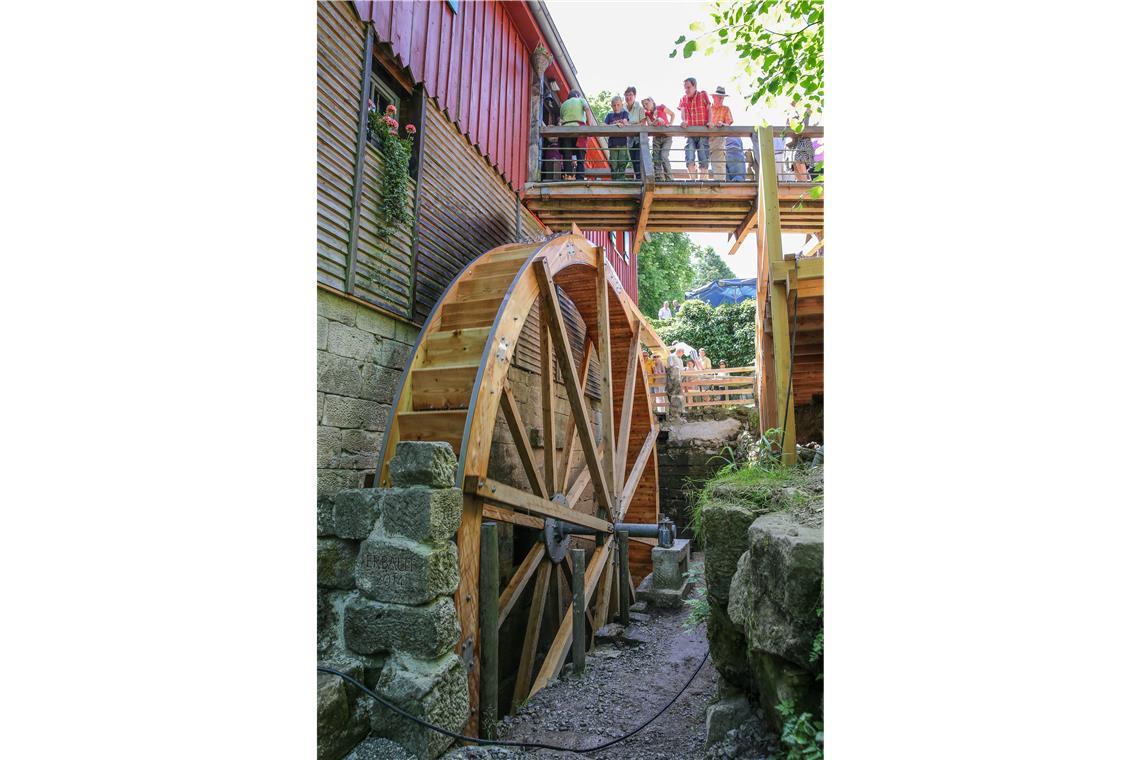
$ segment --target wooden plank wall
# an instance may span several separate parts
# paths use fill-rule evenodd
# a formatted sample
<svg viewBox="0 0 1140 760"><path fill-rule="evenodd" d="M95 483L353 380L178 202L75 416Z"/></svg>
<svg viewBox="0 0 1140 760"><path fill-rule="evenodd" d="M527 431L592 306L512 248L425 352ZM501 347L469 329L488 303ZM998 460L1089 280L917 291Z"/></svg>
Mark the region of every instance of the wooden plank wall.
<svg viewBox="0 0 1140 760"><path fill-rule="evenodd" d="M318 3L317 48L318 97L317 130L317 277L320 282L344 292L348 258L348 247L362 64L365 47L363 27L347 3Z"/></svg>
<svg viewBox="0 0 1140 760"><path fill-rule="evenodd" d="M360 95L366 30L350 2L322 2L317 4L318 32L317 270L317 281L346 293L346 284ZM378 197L376 189L383 161L377 148L366 144L359 213L356 275L353 282L354 296L401 316L411 314L412 231L399 231L386 240L379 238ZM412 203L415 183L408 181L408 204Z"/></svg>

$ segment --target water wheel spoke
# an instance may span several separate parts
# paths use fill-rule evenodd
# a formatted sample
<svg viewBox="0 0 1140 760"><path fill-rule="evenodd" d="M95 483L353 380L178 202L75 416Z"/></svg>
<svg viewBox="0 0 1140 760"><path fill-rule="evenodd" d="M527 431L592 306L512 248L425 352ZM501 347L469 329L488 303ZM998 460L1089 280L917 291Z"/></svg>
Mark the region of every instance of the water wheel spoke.
<svg viewBox="0 0 1140 760"><path fill-rule="evenodd" d="M527 478L531 488L534 493L548 499L552 492L547 489L547 484L539 474L534 452L526 435L526 430L511 387L509 383L504 386L501 396L501 406L511 436L517 449Z"/></svg>
<svg viewBox="0 0 1140 760"><path fill-rule="evenodd" d="M621 417L617 441L617 471L618 479L615 489L616 493L622 493L625 484L626 466L628 462L628 451L635 393L635 381L640 376L639 370L640 348L640 321L633 326L633 333L628 356L621 410Z"/></svg>
<svg viewBox="0 0 1140 760"><path fill-rule="evenodd" d="M546 258L535 261L536 272L540 295L547 307L546 316L548 320L555 354L564 377L568 382L567 394L572 412L576 419L577 430L590 474L608 519L612 522L614 514L613 504L597 453L590 438L590 428L582 385L575 374L568 334L560 311L557 306L555 285Z"/></svg>
<svg viewBox="0 0 1140 760"><path fill-rule="evenodd" d="M557 490L564 493L568 492L570 480L570 464L572 460L573 444L575 437L576 420L574 415L570 414L567 419L564 437L564 448L558 469L559 477ZM594 351L594 345L592 340L585 345L582 361L579 367L579 383L585 387L590 364L590 359Z"/></svg>
<svg viewBox="0 0 1140 760"><path fill-rule="evenodd" d="M545 556L545 548L543 542L539 541L534 544L500 595L499 602L499 613L498 626L501 627L521 595L527 583Z"/></svg>
<svg viewBox="0 0 1140 760"><path fill-rule="evenodd" d="M565 662L571 643L573 610L569 608L563 616L555 637L547 653L546 658L535 679L528 696L533 696L548 684L551 679L560 671ZM613 537L609 536L600 550L595 551L585 572L584 589L587 605L595 590L605 564L605 560L613 545Z"/></svg>
<svg viewBox="0 0 1140 760"><path fill-rule="evenodd" d="M616 498L617 490L617 477L615 472L614 439L613 366L609 305L609 290L606 272L607 265L604 248L600 246L596 249L596 315L601 392L600 397L602 429L602 470L611 499Z"/></svg>
<svg viewBox="0 0 1140 760"><path fill-rule="evenodd" d="M619 521L623 518L636 491L638 484L655 447L657 435L659 431L659 427L655 426L650 429L645 439L637 458L634 463L620 499L620 510Z"/></svg>
<svg viewBox="0 0 1140 760"><path fill-rule="evenodd" d="M539 565L534 588L525 637L520 657L512 703L512 711L516 710L521 703L527 696L540 633L542 617L545 606L552 565L549 560L543 559Z"/></svg>

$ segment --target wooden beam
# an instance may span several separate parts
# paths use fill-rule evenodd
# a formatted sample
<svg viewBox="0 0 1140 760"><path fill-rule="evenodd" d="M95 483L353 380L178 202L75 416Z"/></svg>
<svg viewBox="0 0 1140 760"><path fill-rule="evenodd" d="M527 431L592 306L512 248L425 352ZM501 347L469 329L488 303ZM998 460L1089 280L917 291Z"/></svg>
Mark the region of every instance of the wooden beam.
<svg viewBox="0 0 1140 760"><path fill-rule="evenodd" d="M558 468L559 475L556 481L558 487L554 490L558 492L567 493L570 476L570 465L575 437L576 420L574 414L569 414L563 439L564 443L563 450ZM580 385L585 386L590 364L590 359L594 351L594 345L591 340L585 347L578 374Z"/></svg>
<svg viewBox="0 0 1140 760"><path fill-rule="evenodd" d="M630 476L625 485L620 501L620 515L618 520L622 519L635 493L639 481L654 448L659 429L656 424L648 433L637 458L630 472Z"/></svg>
<svg viewBox="0 0 1140 760"><path fill-rule="evenodd" d="M501 627L521 595L528 581L545 556L545 543L540 538L532 547L510 580L507 586L499 596L498 626Z"/></svg>
<svg viewBox="0 0 1140 760"><path fill-rule="evenodd" d="M639 320L634 326L627 363L620 422L617 441L617 471L616 492L621 493L624 488L630 431L632 420L635 380L640 377L639 366L640 354L640 334L641 324Z"/></svg>
<svg viewBox="0 0 1140 760"><path fill-rule="evenodd" d="M590 428L582 386L575 375L571 349L567 330L557 303L556 291L549 265L545 258L539 258L534 263L538 284L542 299L550 308L547 313L552 316L551 331L556 356L565 378L570 380L566 387L571 409L575 417L583 452L595 486L595 490L604 508L607 518L613 522L614 506L595 448L589 437Z"/></svg>
<svg viewBox="0 0 1140 760"><path fill-rule="evenodd" d="M615 543L611 538L606 544L609 548L601 576L599 590L595 600L594 619L596 626L591 633L591 642L598 627L604 626L609 621L610 594L613 586L613 558ZM598 551L604 551L599 547Z"/></svg>
<svg viewBox="0 0 1140 760"><path fill-rule="evenodd" d="M613 532L610 523L602 519L564 507L511 486L489 478L483 479L475 475L469 475L465 480L465 490L483 499L498 502L519 509L525 510L604 532Z"/></svg>
<svg viewBox="0 0 1140 760"><path fill-rule="evenodd" d="M783 430L782 462L786 465L795 464L795 424L794 405L789 400L792 393L791 359L788 320L789 322L786 283L774 283L770 291L772 311L772 334L775 357L776 393L776 408L778 424Z"/></svg>
<svg viewBox="0 0 1140 760"><path fill-rule="evenodd" d="M502 409L512 438L519 453L526 476L533 492L545 499L549 498L551 494L539 473L532 448L528 439L522 418L509 383L504 385L500 405Z"/></svg>
<svg viewBox="0 0 1140 760"><path fill-rule="evenodd" d="M749 213L736 229L734 233L735 240L727 255L734 255L737 251L744 240L752 229L757 226L761 205L759 196Z"/></svg>
<svg viewBox="0 0 1140 760"><path fill-rule="evenodd" d="M552 678L561 670L569 649L573 616L571 608L564 616L540 670L529 693L531 697L547 685ZM586 571L585 586L585 596L587 600L591 597L597 585L602 569L606 567L605 558L610 550L613 540L611 535L600 550L595 550Z"/></svg>
<svg viewBox="0 0 1140 760"><path fill-rule="evenodd" d="M651 159L651 145L646 131L642 130L639 134L639 142L641 146L639 153L641 165L642 185L640 204L640 210L634 236L631 255L636 256L645 237L649 215L655 193L656 178Z"/></svg>
<svg viewBox="0 0 1140 760"><path fill-rule="evenodd" d="M542 560L535 583L525 636L520 658L512 700L512 712L516 711L520 704L527 698L530 685L530 677L537 649L541 626L542 614L544 610L552 564L550 561Z"/></svg>
<svg viewBox="0 0 1140 760"><path fill-rule="evenodd" d="M483 508L483 514L485 519L501 522L508 522L512 524L534 529L542 529L544 525L544 519L517 512L511 509L492 504L484 503Z"/></svg>
<svg viewBox="0 0 1140 760"><path fill-rule="evenodd" d="M606 268L607 263L604 248L600 246L596 248L596 290L595 295L599 366L600 372L600 394L602 445L602 469L611 498L616 499L616 482L614 446L613 368L610 321L609 298L609 289Z"/></svg>
<svg viewBox="0 0 1140 760"><path fill-rule="evenodd" d="M498 554L498 525L493 522L484 522L481 527L479 591L480 595L479 625L480 629L480 682L479 703L481 707L480 721L480 736L486 738L493 737L498 717L498 687L499 683L498 634L501 621L497 592L499 567Z"/></svg>

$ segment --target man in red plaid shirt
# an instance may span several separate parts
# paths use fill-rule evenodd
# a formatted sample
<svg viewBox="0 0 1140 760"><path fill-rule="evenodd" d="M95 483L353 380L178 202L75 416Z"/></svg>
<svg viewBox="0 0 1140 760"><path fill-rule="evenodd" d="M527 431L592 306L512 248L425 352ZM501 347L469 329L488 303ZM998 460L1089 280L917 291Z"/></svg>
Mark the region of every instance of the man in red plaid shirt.
<svg viewBox="0 0 1140 760"><path fill-rule="evenodd" d="M681 126L713 126L709 98L705 90L698 91L696 79L691 77L684 79L684 94L678 107L682 115ZM709 161L709 137L687 137L685 151L686 163L690 177L695 176L696 180L712 179Z"/></svg>

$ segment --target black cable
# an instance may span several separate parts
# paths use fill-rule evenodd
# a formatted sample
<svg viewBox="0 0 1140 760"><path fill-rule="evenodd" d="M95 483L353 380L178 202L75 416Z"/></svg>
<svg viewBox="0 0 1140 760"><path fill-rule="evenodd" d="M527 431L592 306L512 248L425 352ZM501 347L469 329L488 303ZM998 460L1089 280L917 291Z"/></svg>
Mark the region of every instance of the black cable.
<svg viewBox="0 0 1140 760"><path fill-rule="evenodd" d="M482 745L525 747L582 753L594 752L613 746L634 736L645 728L669 709L691 684L707 660L709 652L707 648L700 664L677 694L656 714L632 731L618 738L594 747L586 748L565 747L536 742L482 739L452 732L409 713L380 696L352 676L330 667L318 665L317 671L337 676L360 689L379 703L400 715L422 726L452 738Z"/></svg>

